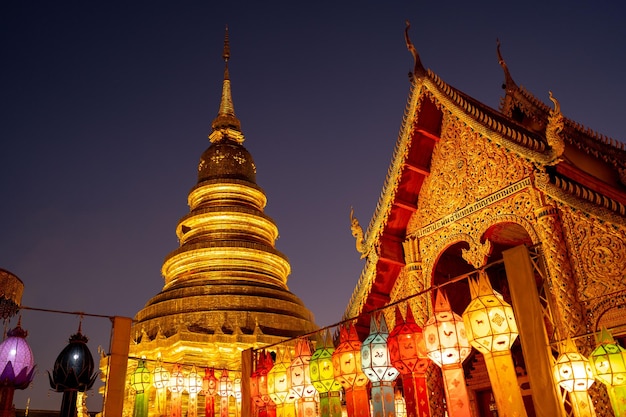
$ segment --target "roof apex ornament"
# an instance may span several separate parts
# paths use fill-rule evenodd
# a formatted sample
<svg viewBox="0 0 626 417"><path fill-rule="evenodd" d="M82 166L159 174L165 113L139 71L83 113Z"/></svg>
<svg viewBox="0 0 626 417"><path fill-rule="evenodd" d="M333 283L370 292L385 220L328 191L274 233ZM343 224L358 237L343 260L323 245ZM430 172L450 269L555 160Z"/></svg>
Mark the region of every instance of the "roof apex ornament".
<svg viewBox="0 0 626 417"><path fill-rule="evenodd" d="M421 60L417 51L410 39L408 32L410 28L410 21L406 19L405 36L405 40L407 48L411 53L414 59L414 65L413 72L408 75L415 76L420 75L426 72L421 62Z"/></svg>
<svg viewBox="0 0 626 417"><path fill-rule="evenodd" d="M365 258L368 252L366 248L363 230L359 223L358 219L354 215L354 210L352 206L350 212L351 227L351 231L353 236L356 240L356 248L359 253L361 253L361 259Z"/></svg>
<svg viewBox="0 0 626 417"><path fill-rule="evenodd" d="M516 85L510 73L507 65L502 56L500 49L501 45L499 39L496 39L497 47L497 55L499 64L502 68L504 72L505 79L505 83L503 84L503 88L507 89L515 87Z"/></svg>
<svg viewBox="0 0 626 417"><path fill-rule="evenodd" d="M561 135L564 127L564 118L560 110L560 105L557 99L553 96L552 91L549 91L549 97L554 105L554 109L550 110L548 121L546 128L546 139L551 149L551 155L553 164L558 162L558 158L563 154L565 147L564 140Z"/></svg>
<svg viewBox="0 0 626 417"><path fill-rule="evenodd" d="M212 123L212 131L208 138L212 144L226 139L239 143L244 142L244 136L241 131L241 124L235 114L232 96L229 73L228 64L230 57L230 52L228 26L226 26L225 30L224 47L222 57L225 63L223 86L220 104L218 114Z"/></svg>

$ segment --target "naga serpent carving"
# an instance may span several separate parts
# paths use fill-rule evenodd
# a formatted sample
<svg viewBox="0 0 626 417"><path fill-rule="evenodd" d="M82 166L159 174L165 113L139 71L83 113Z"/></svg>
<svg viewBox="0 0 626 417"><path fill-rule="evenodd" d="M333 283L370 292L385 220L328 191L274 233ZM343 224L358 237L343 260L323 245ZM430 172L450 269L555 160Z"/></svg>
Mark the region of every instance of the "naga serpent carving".
<svg viewBox="0 0 626 417"><path fill-rule="evenodd" d="M359 253L361 253L361 259L365 258L367 254L365 247L365 242L363 230L354 214L354 210L351 206L350 216L351 224L351 231L353 236L356 240L356 248Z"/></svg>

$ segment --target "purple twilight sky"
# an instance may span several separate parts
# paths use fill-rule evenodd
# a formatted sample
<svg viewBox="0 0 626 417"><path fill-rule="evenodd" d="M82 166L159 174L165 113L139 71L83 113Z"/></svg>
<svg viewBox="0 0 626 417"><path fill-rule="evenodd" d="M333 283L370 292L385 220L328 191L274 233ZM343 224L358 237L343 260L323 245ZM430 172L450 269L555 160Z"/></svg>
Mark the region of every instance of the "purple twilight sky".
<svg viewBox="0 0 626 417"><path fill-rule="evenodd" d="M366 229L381 192L407 100L412 59L404 44L405 19L412 21L411 36L425 66L434 70L443 80L497 109L504 77L496 59L496 39L501 39L503 55L515 80L546 102L551 89L566 116L610 137L624 139L626 32L619 2L547 1L508 2L326 1L309 2L237 1L228 2L172 1L6 1L0 6L1 62L0 267L17 274L26 285L22 303L29 307L131 317L164 285L160 270L164 257L178 245L174 230L179 218L187 213L186 196L196 180L197 165L218 108L224 65L221 57L225 24L229 25L231 50L230 71L235 109L258 170L257 180L268 196L266 211L280 227L277 247L291 259L292 271L288 286L313 312L320 327L339 322L363 267L350 232L350 206ZM16 393L15 406L23 409L30 397L30 409L59 409L62 395L49 391L46 373L79 324L78 316L22 310L22 319L40 371L30 389ZM107 319L86 317L81 324L95 358L99 345L108 350L110 325ZM95 390L90 393L89 409L100 411L102 400Z"/></svg>

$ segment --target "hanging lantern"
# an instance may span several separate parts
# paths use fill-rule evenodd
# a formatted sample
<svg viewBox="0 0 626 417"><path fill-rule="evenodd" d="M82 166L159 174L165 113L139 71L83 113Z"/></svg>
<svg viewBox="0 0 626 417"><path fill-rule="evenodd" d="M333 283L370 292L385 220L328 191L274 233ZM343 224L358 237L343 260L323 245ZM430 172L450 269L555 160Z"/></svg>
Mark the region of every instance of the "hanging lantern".
<svg viewBox="0 0 626 417"><path fill-rule="evenodd" d="M295 410L294 397L290 395L290 387L289 374L288 370L291 363L288 348L278 354L277 359L267 376L268 386L268 391L269 395L276 407L276 413L277 417L291 417L295 415Z"/></svg>
<svg viewBox="0 0 626 417"><path fill-rule="evenodd" d="M195 366L193 366L190 372L185 379L185 390L188 392L189 398L187 410L187 417L197 417L197 400L198 394L202 391L203 385L203 380L198 374Z"/></svg>
<svg viewBox="0 0 626 417"><path fill-rule="evenodd" d="M328 329L323 333L321 342L311 357L310 364L310 368L311 382L319 394L320 398L320 413L322 417L341 417L341 404L340 397L341 385L334 377L334 369L332 356L334 352L334 347Z"/></svg>
<svg viewBox="0 0 626 417"><path fill-rule="evenodd" d="M0 318L6 321L8 319L16 315L19 309L24 288L24 284L17 276L10 272L1 268L0 269Z"/></svg>
<svg viewBox="0 0 626 417"><path fill-rule="evenodd" d="M589 361L579 353L575 345L570 338L563 345L561 349L561 353L557 359L553 371L553 375L555 380L567 393L570 397L570 402L576 417L591 417L595 416L595 410L591 399L587 390L594 382L593 372Z"/></svg>
<svg viewBox="0 0 626 417"><path fill-rule="evenodd" d="M220 397L220 413L221 417L228 417L229 411L229 397L233 395L233 385L232 381L229 377L228 370L224 369L218 382L218 393Z"/></svg>
<svg viewBox="0 0 626 417"><path fill-rule="evenodd" d="M160 359L157 359L157 363L153 372L152 377L153 385L156 390L156 407L159 414L161 415L165 414L166 398L167 392L167 388L170 382L170 373L164 368L161 365Z"/></svg>
<svg viewBox="0 0 626 417"><path fill-rule="evenodd" d="M471 417L470 403L462 363L470 355L471 347L465 333L465 325L462 318L451 309L447 296L443 290L438 290L435 297L434 313L424 325L423 332L426 352L433 362L442 368L446 398L446 402L451 417Z"/></svg>
<svg viewBox="0 0 626 417"><path fill-rule="evenodd" d="M626 415L626 350L616 342L606 328L602 328L597 339L597 346L591 353L589 358L595 377L604 384L606 385L615 416L621 416Z"/></svg>
<svg viewBox="0 0 626 417"><path fill-rule="evenodd" d="M274 404L269 395L268 390L268 374L274 365L270 352L263 350L258 353L256 363L255 370L252 374L250 380L252 401L257 410L258 417L275 417L275 409Z"/></svg>
<svg viewBox="0 0 626 417"><path fill-rule="evenodd" d="M346 397L345 399L348 417L370 417L370 411L367 387L369 380L361 368L361 348L362 344L359 339L354 325L340 326L340 342L332 355L334 375L336 380L341 384L345 391Z"/></svg>
<svg viewBox="0 0 626 417"><path fill-rule="evenodd" d="M416 410L418 415L425 417L430 416L430 411L427 382L425 373L430 362L425 349L422 330L415 322L410 306L407 306L406 321L402 316L400 309L396 307L396 324L388 338L388 347L391 363L401 373L406 405L409 410Z"/></svg>
<svg viewBox="0 0 626 417"><path fill-rule="evenodd" d="M168 389L171 393L171 410L170 417L182 417L182 393L185 388L185 378L182 372L182 368L180 364L175 365L173 372L170 375L170 380L167 386Z"/></svg>
<svg viewBox="0 0 626 417"><path fill-rule="evenodd" d="M147 367L145 358L143 358L138 360L138 364L131 376L131 380L130 384L136 393L134 408L134 417L147 417L148 413L148 395L146 393L151 385L151 374Z"/></svg>
<svg viewBox="0 0 626 417"><path fill-rule="evenodd" d="M21 317L16 327L7 332L7 337L0 345L0 417L8 416L14 413L13 406L14 389L24 389L28 387L34 378L35 365L31 349L26 341L27 332L21 328Z"/></svg>
<svg viewBox="0 0 626 417"><path fill-rule="evenodd" d="M527 416L520 390L510 349L518 334L517 326L514 317L512 307L502 299L501 295L495 292L491 286L489 279L485 271L479 271L478 280L469 279L470 289L472 299L462 315L468 340L473 347L483 354L497 406L499 415L516 415L522 417Z"/></svg>
<svg viewBox="0 0 626 417"><path fill-rule="evenodd" d="M214 368L205 368L205 375L202 381L202 389L204 393L205 397L205 416L209 417L213 417L215 414L215 396L217 392L217 385L218 381L214 374Z"/></svg>
<svg viewBox="0 0 626 417"><path fill-rule="evenodd" d="M291 382L291 396L295 398L297 413L300 416L313 416L316 412L316 403L315 399L317 394L316 390L312 384L310 374L310 367L311 353L310 344L307 339L299 339L296 343L294 356L288 370Z"/></svg>
<svg viewBox="0 0 626 417"><path fill-rule="evenodd" d="M363 343L361 349L361 364L364 372L370 380L372 384L371 391L372 405L375 416L395 417L394 391L392 383L397 377L399 373L397 369L392 366L388 351L387 342L389 334L384 315L380 314L380 323L378 323L376 315L372 314L370 328L370 333Z"/></svg>

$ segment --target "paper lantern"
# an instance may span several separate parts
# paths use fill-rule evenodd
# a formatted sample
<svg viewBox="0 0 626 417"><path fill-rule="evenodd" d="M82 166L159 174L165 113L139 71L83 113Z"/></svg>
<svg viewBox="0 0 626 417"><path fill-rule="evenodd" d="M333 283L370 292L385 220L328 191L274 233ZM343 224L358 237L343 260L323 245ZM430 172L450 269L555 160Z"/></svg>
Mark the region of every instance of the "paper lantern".
<svg viewBox="0 0 626 417"><path fill-rule="evenodd" d="M370 325L370 333L363 343L361 349L361 363L363 371L371 381L371 394L373 414L376 417L395 417L394 391L392 383L399 374L398 370L392 366L387 346L387 341L389 333L383 314L380 314L380 324L377 319L376 315L372 315Z"/></svg>
<svg viewBox="0 0 626 417"><path fill-rule="evenodd" d="M218 381L214 374L214 368L205 368L205 375L202 380L202 389L204 393L205 397L205 416L209 417L213 417L215 414L215 396L217 392L217 385Z"/></svg>
<svg viewBox="0 0 626 417"><path fill-rule="evenodd" d="M312 399L316 396L316 391L311 381L310 372L310 361L312 356L309 341L305 339L301 339L296 342L294 357L292 360L288 370L290 377L292 394L296 399L303 398L308 398Z"/></svg>
<svg viewBox="0 0 626 417"><path fill-rule="evenodd" d="M607 389L615 416L622 416L626 415L626 350L617 343L607 329L603 328L598 337L598 345L592 352L589 358L595 377L607 386Z"/></svg>
<svg viewBox="0 0 626 417"><path fill-rule="evenodd" d="M522 417L527 416L510 349L518 334L517 327L514 317L512 307L502 299L501 295L495 292L491 286L489 279L485 271L479 271L478 279L469 278L470 290L472 299L462 315L468 340L473 347L483 354L499 415L514 415Z"/></svg>
<svg viewBox="0 0 626 417"><path fill-rule="evenodd" d="M423 333L426 353L432 361L441 367L447 365L462 364L471 352L471 347L467 338L465 327L462 317L452 311L445 292L440 290L436 292L434 314L426 322L423 329Z"/></svg>
<svg viewBox="0 0 626 417"><path fill-rule="evenodd" d="M195 366L193 366L191 370L185 379L185 390L187 391L188 395L187 417L197 417L197 400L198 394L202 391L203 385L203 380L198 374Z"/></svg>
<svg viewBox="0 0 626 417"><path fill-rule="evenodd" d="M24 389L28 387L34 378L35 365L31 349L26 341L27 332L20 327L21 319L15 328L7 332L7 337L0 345L0 416L16 415L13 406L13 401L15 389Z"/></svg>
<svg viewBox="0 0 626 417"><path fill-rule="evenodd" d="M233 385L232 381L229 377L228 370L224 369L221 374L220 378L218 381L218 393L220 397L220 417L229 417L229 399L233 394Z"/></svg>
<svg viewBox="0 0 626 417"><path fill-rule="evenodd" d="M139 359L138 364L136 368L131 375L131 381L130 383L133 389L138 393L142 393L148 390L151 385L151 374L149 370L146 366L146 359Z"/></svg>
<svg viewBox="0 0 626 417"><path fill-rule="evenodd" d="M166 406L166 394L167 388L170 382L170 374L161 364L158 360L152 375L152 382L157 391L156 394L156 407L159 414L165 414Z"/></svg>
<svg viewBox="0 0 626 417"><path fill-rule="evenodd" d="M334 375L336 380L341 384L345 391L346 410L349 417L369 417L370 413L369 401L367 387L369 380L361 368L361 348L362 344L358 337L356 329L353 325L340 326L340 343L336 348L332 355Z"/></svg>
<svg viewBox="0 0 626 417"><path fill-rule="evenodd" d="M380 314L380 324L377 323L376 317L372 315L370 326L370 333L363 343L361 349L361 363L363 371L371 382L386 381L390 382L395 380L400 372L392 365L387 343L389 334L384 315Z"/></svg>
<svg viewBox="0 0 626 417"><path fill-rule="evenodd" d="M252 401L257 408L260 417L265 417L269 411L268 408L274 404L269 396L268 387L268 374L274 365L270 352L263 350L258 353L255 370L252 374L250 380Z"/></svg>
<svg viewBox="0 0 626 417"><path fill-rule="evenodd" d="M465 333L465 326L462 318L452 310L445 292L440 290L436 292L433 316L429 318L424 326L423 333L427 355L442 369L446 399L449 415L453 417L471 417L469 396L465 379L462 363L470 354L471 348Z"/></svg>
<svg viewBox="0 0 626 417"><path fill-rule="evenodd" d="M554 377L556 382L564 389L569 392L578 391L586 391L594 382L594 378L592 369L588 359L579 353L572 341L568 340L565 345L562 352L557 359L554 368Z"/></svg>
<svg viewBox="0 0 626 417"><path fill-rule="evenodd" d="M178 364L174 366L174 370L170 375L170 379L169 383L167 387L171 393L170 404L170 417L182 417L182 394L185 388L185 378L182 372L182 366Z"/></svg>
<svg viewBox="0 0 626 417"><path fill-rule="evenodd" d="M295 415L295 398L291 395L289 375L289 368L291 361L288 349L279 353L276 362L268 374L268 392L273 402L276 406L276 413L277 417L291 417Z"/></svg>
<svg viewBox="0 0 626 417"><path fill-rule="evenodd" d="M340 397L341 385L334 377L334 369L332 356L334 352L334 348L328 329L323 334L320 343L312 355L310 362L310 369L311 381L318 392L320 397L320 415L323 417L341 417L341 404Z"/></svg>

